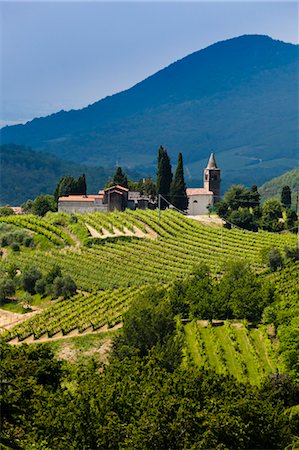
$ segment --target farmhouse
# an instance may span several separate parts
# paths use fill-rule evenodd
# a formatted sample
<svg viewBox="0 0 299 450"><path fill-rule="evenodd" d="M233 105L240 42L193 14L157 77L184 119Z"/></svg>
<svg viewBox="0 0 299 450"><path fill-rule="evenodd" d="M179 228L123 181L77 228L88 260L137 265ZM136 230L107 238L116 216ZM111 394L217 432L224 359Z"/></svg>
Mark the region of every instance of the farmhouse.
<svg viewBox="0 0 299 450"><path fill-rule="evenodd" d="M116 185L100 191L97 195L70 195L58 198L58 211L70 213L85 213L104 212L116 210L123 211L127 208L134 210L137 209L154 209L157 205L155 201L149 197L137 191L130 191L122 186ZM220 198L220 170L217 166L215 159L214 153L211 153L207 166L204 170L204 188L188 188L186 190L189 202L188 207L188 215L201 215L207 213L209 207L214 205L216 201Z"/></svg>
<svg viewBox="0 0 299 450"><path fill-rule="evenodd" d="M204 188L188 188L186 190L189 202L188 205L188 215L200 215L208 213L208 208L214 205L216 201L220 200L220 170L217 166L215 158L214 153L211 153L207 166L204 170Z"/></svg>
<svg viewBox="0 0 299 450"><path fill-rule="evenodd" d="M148 208L153 209L156 207L156 203L148 196L144 195L137 191L130 191L126 188L118 185L117 186L113 186L101 191L96 195L71 195L58 198L58 212L77 213L85 213L104 212L116 210L123 211L127 208L134 210L137 209L146 209Z"/></svg>

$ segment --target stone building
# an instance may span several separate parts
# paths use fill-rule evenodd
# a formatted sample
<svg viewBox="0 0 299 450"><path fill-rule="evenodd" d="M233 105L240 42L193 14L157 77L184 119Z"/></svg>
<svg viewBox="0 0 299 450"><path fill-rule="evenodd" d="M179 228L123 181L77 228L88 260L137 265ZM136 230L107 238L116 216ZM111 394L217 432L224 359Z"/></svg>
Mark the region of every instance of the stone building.
<svg viewBox="0 0 299 450"><path fill-rule="evenodd" d="M104 194L100 194L96 195L72 195L61 197L59 197L58 202L58 212L76 213L85 214L83 213L103 212L107 212L108 205L103 203Z"/></svg>
<svg viewBox="0 0 299 450"><path fill-rule="evenodd" d="M211 153L207 166L204 170L204 188L187 188L186 191L189 200L188 207L188 215L198 215L207 214L209 207L212 207L220 198L220 185L221 181L220 174L220 170L217 166L215 158L214 153Z"/></svg>

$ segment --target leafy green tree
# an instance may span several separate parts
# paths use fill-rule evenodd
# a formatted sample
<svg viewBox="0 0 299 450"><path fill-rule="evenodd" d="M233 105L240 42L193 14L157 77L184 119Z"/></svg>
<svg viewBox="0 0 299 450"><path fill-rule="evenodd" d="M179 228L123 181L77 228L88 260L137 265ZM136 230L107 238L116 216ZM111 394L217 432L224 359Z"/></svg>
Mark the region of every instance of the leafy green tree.
<svg viewBox="0 0 299 450"><path fill-rule="evenodd" d="M298 227L297 225L298 221L298 217L295 211L288 207L284 213L285 215L285 220L284 225L286 230L289 230L294 232L295 234L297 231Z"/></svg>
<svg viewBox="0 0 299 450"><path fill-rule="evenodd" d="M63 277L58 277L54 279L53 283L52 292L54 297L57 298L61 296L65 299L72 297L72 296L76 294L77 288L76 284L70 276L67 275Z"/></svg>
<svg viewBox="0 0 299 450"><path fill-rule="evenodd" d="M240 261L233 261L226 264L225 272L219 283L215 292L215 301L217 304L219 312L219 318L226 319L235 318L242 319L246 319L253 322L259 322L264 308L272 301L273 293L267 284L263 285L256 275L249 267L247 263Z"/></svg>
<svg viewBox="0 0 299 450"><path fill-rule="evenodd" d="M275 248L271 248L268 254L267 263L271 270L271 271L275 271L279 268L282 268L284 264L284 260L282 255L279 249Z"/></svg>
<svg viewBox="0 0 299 450"><path fill-rule="evenodd" d="M57 264L54 264L50 269L47 274L46 273L45 280L46 284L53 284L54 280L58 277L62 277L61 267Z"/></svg>
<svg viewBox="0 0 299 450"><path fill-rule="evenodd" d="M55 190L54 195L55 202L57 202L59 197L77 193L77 181L74 177L70 176L63 176L59 181L56 186Z"/></svg>
<svg viewBox="0 0 299 450"><path fill-rule="evenodd" d="M1 279L0 280L0 301L3 301L9 298L15 294L15 284L13 280L8 278L3 278Z"/></svg>
<svg viewBox="0 0 299 450"><path fill-rule="evenodd" d="M32 202L31 212L36 215L40 216L44 216L48 211L53 211L53 212L57 211L57 206L55 202L54 197L50 195L40 195Z"/></svg>
<svg viewBox="0 0 299 450"><path fill-rule="evenodd" d="M240 208L237 210L235 210L230 213L228 217L228 221L241 228L253 231L257 231L257 225L253 215L250 211L249 208Z"/></svg>
<svg viewBox="0 0 299 450"><path fill-rule="evenodd" d="M85 174L83 174L77 179L72 176L65 176L60 179L56 186L54 193L54 197L56 204L57 202L59 197L73 194L76 195L86 195L87 191L87 187Z"/></svg>
<svg viewBox="0 0 299 450"><path fill-rule="evenodd" d="M185 211L188 207L188 198L186 192L186 186L184 178L184 173L183 164L182 153L179 153L178 158L178 162L175 174L170 187L170 197L171 203L179 209Z"/></svg>
<svg viewBox="0 0 299 450"><path fill-rule="evenodd" d="M157 193L156 186L151 177L147 177L144 182L144 186L143 188L144 194L148 195L152 200L155 200L156 198Z"/></svg>
<svg viewBox="0 0 299 450"><path fill-rule="evenodd" d="M37 280L42 279L42 274L38 269L38 268L34 266L31 266L23 270L21 278L21 281L23 289L31 294L35 294L35 285L37 281Z"/></svg>
<svg viewBox="0 0 299 450"><path fill-rule="evenodd" d="M166 151L161 145L158 152L158 166L156 186L157 186L157 194L163 196L166 200L170 201L170 188L172 181L172 171L169 157ZM167 207L167 203L162 199L161 204L161 208L164 209Z"/></svg>
<svg viewBox="0 0 299 450"><path fill-rule="evenodd" d="M41 278L36 281L34 289L37 294L44 295L46 291L46 283L44 279L42 278Z"/></svg>
<svg viewBox="0 0 299 450"><path fill-rule="evenodd" d="M268 199L264 204L262 208L262 212L259 224L262 229L269 231L280 231L283 229L283 225L280 220L282 217L282 206L280 202L274 199Z"/></svg>
<svg viewBox="0 0 299 450"><path fill-rule="evenodd" d="M257 189L256 185L254 185L249 189L242 185L234 185L224 194L223 201L216 203L216 210L219 216L224 218L235 225L246 229L256 231L258 227L258 220L260 216L260 195Z"/></svg>
<svg viewBox="0 0 299 450"><path fill-rule="evenodd" d="M123 171L121 167L117 167L116 171L110 184L112 186L117 185L121 186L125 188L128 188L128 181L127 177Z"/></svg>
<svg viewBox="0 0 299 450"><path fill-rule="evenodd" d="M154 345L158 344L162 345L165 341L166 337L175 330L175 323L173 314L169 303L164 299L166 293L164 289L158 289L152 288L138 298L131 307L124 317L123 334L122 344L125 344L139 351L140 356L145 356Z"/></svg>
<svg viewBox="0 0 299 450"><path fill-rule="evenodd" d="M291 207L292 201L291 194L291 190L289 186L287 185L285 186L283 186L281 193L281 202L284 207L289 208Z"/></svg>
<svg viewBox="0 0 299 450"><path fill-rule="evenodd" d="M299 248L297 247L291 247L285 246L284 251L286 259L290 261L294 262L299 260Z"/></svg>

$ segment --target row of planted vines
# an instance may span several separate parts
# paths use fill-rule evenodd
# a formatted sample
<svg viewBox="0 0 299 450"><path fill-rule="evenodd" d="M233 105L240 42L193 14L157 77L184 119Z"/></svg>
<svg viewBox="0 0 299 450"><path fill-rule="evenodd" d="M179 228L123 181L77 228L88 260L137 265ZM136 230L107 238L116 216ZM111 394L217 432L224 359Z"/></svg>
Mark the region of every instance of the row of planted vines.
<svg viewBox="0 0 299 450"><path fill-rule="evenodd" d="M290 234L276 235L264 232L252 233L234 229L230 230L208 227L172 211L162 212L160 222L156 211L133 211L122 213L124 217L123 222L134 218L134 227L151 229L158 234L157 239L146 239L134 238L102 240L89 248L85 247L53 250L47 253L34 251L21 254L13 258L20 267L36 262L42 270L46 270L54 263L61 265L62 269L74 278L79 288L90 292L99 289L105 289L157 282L166 282L188 274L195 265L205 261L214 273L219 272L227 259L237 256L252 262L256 267L261 267L260 250L264 247L275 246L282 249L286 245L295 245L296 237ZM106 220L105 230L110 228L112 219L122 215L118 213L96 214L91 215L94 222L100 221L100 227Z"/></svg>
<svg viewBox="0 0 299 450"><path fill-rule="evenodd" d="M255 328L249 328L242 323L232 323L228 321L212 325L201 322L192 321L184 327L186 346L186 359L207 370L213 370L221 374L233 375L240 381L244 381L249 380L252 384L257 384L263 379L265 375L275 372L278 368L277 350L271 342L267 334L265 327Z"/></svg>
<svg viewBox="0 0 299 450"><path fill-rule="evenodd" d="M227 259L240 257L245 259L258 269L263 268L259 252L265 247L276 247L282 249L285 245L296 246L296 236L286 233L282 235L264 232L253 233L236 229L229 230L219 227L213 228L187 218L171 210L162 211L160 221L157 211L131 211L67 216L62 214L52 215L50 219L31 216L13 216L2 218L2 221L30 230L34 234L40 234L48 238L53 245L46 251L35 249L25 249L2 260L1 265L5 268L12 260L21 272L27 266L36 265L45 275L54 264L59 265L63 275L70 275L82 293L71 299L57 302L46 311L8 333L7 339L25 339L31 335L37 339L45 334L49 337L59 332L66 334L75 329L82 332L87 329L94 330L106 323L120 321L122 313L130 303L135 291L153 283L170 283L191 273L194 267L202 262L208 264L215 275L220 273ZM100 234L106 231L116 238L102 239L85 238L90 236L86 225L92 226ZM137 230L157 238L149 239L133 237L118 237L119 233ZM240 361L236 369L237 373L242 374L254 369L245 369ZM199 333L214 333L214 341L217 342L217 330L199 331ZM219 359L217 369L221 372L226 365ZM231 334L229 342L234 342Z"/></svg>
<svg viewBox="0 0 299 450"><path fill-rule="evenodd" d="M3 335L3 338L8 341L15 339L19 341L23 341L31 337L35 339L40 339L41 337L50 338L60 333L66 335L75 330L82 333L88 330L95 331L106 325L112 327L121 321L122 315L127 309L136 296L140 294L145 288L139 288L133 287L126 289L119 289L96 292L92 294L79 294L67 300L63 300L56 302L53 306L42 312L36 315L29 320L15 327Z"/></svg>

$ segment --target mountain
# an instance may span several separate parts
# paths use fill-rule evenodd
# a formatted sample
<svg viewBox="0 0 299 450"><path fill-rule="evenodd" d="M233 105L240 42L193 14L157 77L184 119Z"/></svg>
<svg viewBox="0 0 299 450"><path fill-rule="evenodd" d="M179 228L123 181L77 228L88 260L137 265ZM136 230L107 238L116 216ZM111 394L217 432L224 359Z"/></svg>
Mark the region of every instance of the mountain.
<svg viewBox="0 0 299 450"><path fill-rule="evenodd" d="M179 151L183 152L188 186L202 184L202 173L211 149L216 153L217 163L222 169L223 189L232 183L260 184L294 167L297 163L298 151L297 138L298 116L298 46L274 40L267 36L257 35L246 35L220 42L192 54L174 63L127 90L99 101L80 110L62 111L47 117L35 119L24 125L5 127L1 130L2 142L29 145L34 149L54 154L62 158L89 165L112 166L117 162L124 167L133 167L143 174L155 174L157 149L160 144L165 145L174 162Z"/></svg>
<svg viewBox="0 0 299 450"><path fill-rule="evenodd" d="M112 175L114 169L107 169L92 167L88 167L71 162L64 161L53 155L45 153L32 151L31 149L23 146L13 145L1 145L0 149L1 172L0 185L0 205L18 205L29 199L33 199L40 194L52 194L60 178L65 175L79 176L86 173L88 193L96 193L107 181L108 177Z"/></svg>
<svg viewBox="0 0 299 450"><path fill-rule="evenodd" d="M282 188L287 185L291 188L292 194L292 204L295 209L296 205L296 198L299 192L299 167L297 167L290 171L289 171L278 177L276 177L269 181L264 184L258 189L261 195L262 200L270 198L276 198L280 200Z"/></svg>

